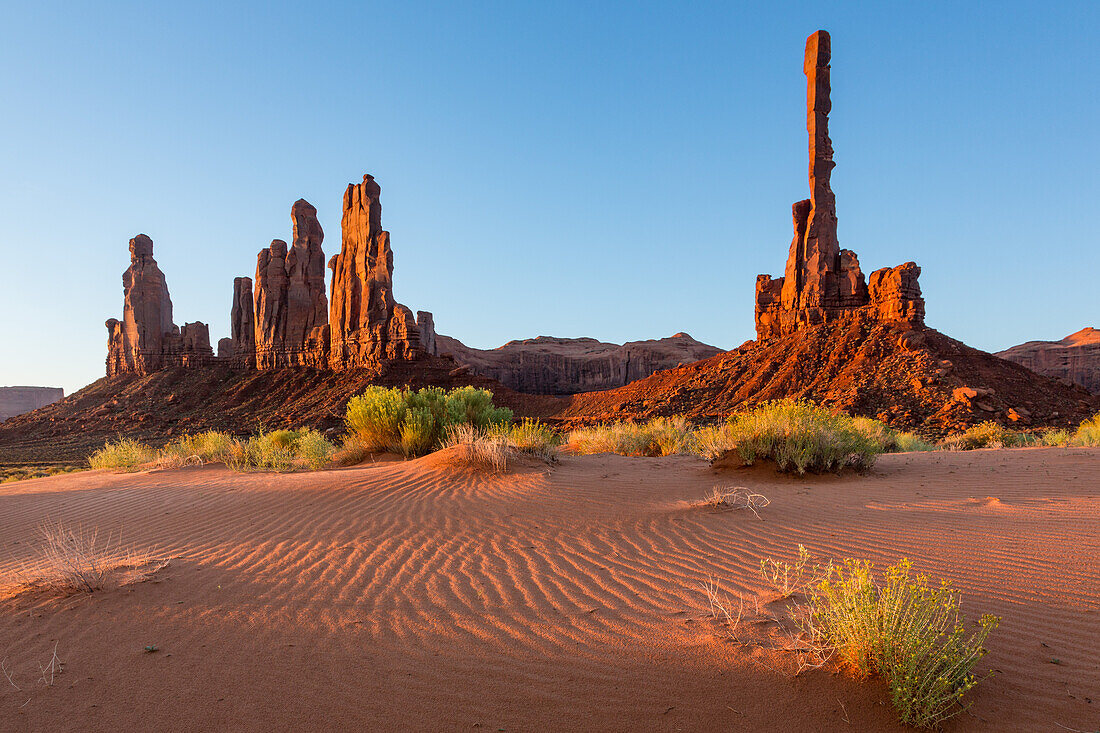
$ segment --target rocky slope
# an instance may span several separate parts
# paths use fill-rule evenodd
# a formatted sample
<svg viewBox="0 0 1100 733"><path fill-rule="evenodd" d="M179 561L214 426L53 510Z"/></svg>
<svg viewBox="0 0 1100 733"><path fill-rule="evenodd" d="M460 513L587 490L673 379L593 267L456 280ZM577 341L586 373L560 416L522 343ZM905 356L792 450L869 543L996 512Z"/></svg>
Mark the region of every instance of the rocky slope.
<svg viewBox="0 0 1100 733"><path fill-rule="evenodd" d="M996 353L999 357L1015 362L1043 375L1066 380L1081 385L1094 393L1100 393L1100 330L1087 327L1058 341L1030 341Z"/></svg>
<svg viewBox="0 0 1100 733"><path fill-rule="evenodd" d="M659 372L616 390L576 395L556 417L567 424L683 414L697 422L718 422L742 406L778 398L803 397L856 414L879 418L894 426L938 437L990 419L1022 429L1044 426L1071 426L1100 410L1100 399L1079 386L1070 386L968 346L931 329L913 330L904 325L880 322L859 311L832 323L809 326L796 333L765 341L751 341L734 350L684 367Z"/></svg>
<svg viewBox="0 0 1100 733"><path fill-rule="evenodd" d="M437 337L439 353L452 355L458 363L469 366L473 372L496 380L514 390L527 393L563 395L619 387L656 372L709 357L722 352L718 348L701 343L685 333L678 333L668 338L612 344L589 338L559 338L542 336L532 339L511 341L496 349L484 350L467 347L456 339L441 335Z"/></svg>

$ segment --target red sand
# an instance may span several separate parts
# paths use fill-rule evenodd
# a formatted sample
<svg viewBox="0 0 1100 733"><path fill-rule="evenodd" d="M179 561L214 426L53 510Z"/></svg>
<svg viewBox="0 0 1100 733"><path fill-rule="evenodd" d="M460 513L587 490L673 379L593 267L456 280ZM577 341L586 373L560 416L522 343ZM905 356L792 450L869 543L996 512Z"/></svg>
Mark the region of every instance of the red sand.
<svg viewBox="0 0 1100 733"><path fill-rule="evenodd" d="M317 473L237 475L219 466L125 475L94 471L0 486L0 572L27 559L38 524L57 519L124 533L125 542L174 558L153 580L93 594L62 597L44 591L9 594L0 601L0 658L19 690L0 677L0 730L307 730L330 729L486 730L900 730L882 684L824 670L791 676L788 654L750 650L716 638L700 583L712 575L730 592L766 593L757 571L760 556L789 558L799 542L821 557L860 557L883 563L908 555L920 570L952 580L964 593L963 608L971 619L986 611L1004 617L980 666L1001 671L973 692L974 708L945 726L947 730L1094 730L1100 713L1100 450L1052 448L885 456L870 476L787 478L765 468L716 472L692 458L565 457L555 469L523 467L503 477L450 468L440 457ZM712 513L691 505L715 484L747 485L772 499L759 520L745 512ZM36 682L55 645L65 668L51 688Z"/></svg>

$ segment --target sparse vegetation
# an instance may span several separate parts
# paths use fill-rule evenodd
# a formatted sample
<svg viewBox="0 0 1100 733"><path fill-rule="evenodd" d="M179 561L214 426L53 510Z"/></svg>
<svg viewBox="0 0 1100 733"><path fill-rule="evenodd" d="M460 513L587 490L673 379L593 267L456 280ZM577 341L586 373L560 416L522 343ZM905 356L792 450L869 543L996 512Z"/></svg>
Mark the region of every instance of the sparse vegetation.
<svg viewBox="0 0 1100 733"><path fill-rule="evenodd" d="M9 466L0 468L0 483L5 483L33 479L85 470L87 466Z"/></svg>
<svg viewBox="0 0 1100 733"><path fill-rule="evenodd" d="M877 581L870 562L850 560L838 566L829 564L824 579L814 586L808 608L800 622L811 640L852 667L860 675L878 674L887 681L893 702L903 722L920 727L933 727L965 709L963 698L980 680L972 670L985 653L984 643L1000 619L988 615L981 617L977 629L967 634L959 615L959 595L945 582L933 587L925 576L913 574L908 559L886 569L881 583Z"/></svg>
<svg viewBox="0 0 1100 733"><path fill-rule="evenodd" d="M797 557L793 563L768 559L761 559L760 573L763 578L780 591L781 597L787 598L795 594L806 592L810 587L823 579L824 570L819 564L814 562L810 554L804 546L800 544L797 549Z"/></svg>
<svg viewBox="0 0 1100 733"><path fill-rule="evenodd" d="M500 424L489 427L491 432L497 432L506 438L511 449L523 453L535 456L549 462L556 460L561 439L557 433L547 425L537 420L526 418L518 423L509 424Z"/></svg>
<svg viewBox="0 0 1100 733"><path fill-rule="evenodd" d="M211 462L227 462L233 455L233 450L237 442L233 437L225 433L214 431L206 431L198 434L186 434L166 444L158 453L156 460L158 467L169 468L187 465L200 465Z"/></svg>
<svg viewBox="0 0 1100 733"><path fill-rule="evenodd" d="M22 582L31 585L39 585L67 592L92 592L104 589L118 582L122 571L148 566L154 562L151 555L123 547L120 536L110 535L102 536L97 529L88 530L78 526L74 527L60 523L41 526L40 538L32 561L24 565L19 575Z"/></svg>
<svg viewBox="0 0 1100 733"><path fill-rule="evenodd" d="M434 386L416 391L384 388L375 386L348 401L345 419L349 439L362 451L395 451L410 456L422 455L442 445L449 428L468 424L482 431L493 425L510 423L512 419L511 409L494 407L490 391L469 387L458 387L447 392Z"/></svg>
<svg viewBox="0 0 1100 733"><path fill-rule="evenodd" d="M146 445L130 438L121 438L114 442L107 442L104 446L89 457L89 463L92 469L116 469L126 471L136 471L142 466L154 460L156 456L155 450Z"/></svg>
<svg viewBox="0 0 1100 733"><path fill-rule="evenodd" d="M700 505L718 511L747 509L759 518L758 510L767 507L771 501L761 494L752 491L744 487L714 487L704 498Z"/></svg>
<svg viewBox="0 0 1100 733"><path fill-rule="evenodd" d="M925 452L937 450L937 446L930 442L913 433L905 432L899 432L896 437L897 447L895 452Z"/></svg>
<svg viewBox="0 0 1100 733"><path fill-rule="evenodd" d="M971 450L985 448L1009 448L1035 443L1036 439L1028 434L1011 430L992 421L985 421L969 428L962 432L951 435L942 441L941 446L947 450Z"/></svg>
<svg viewBox="0 0 1100 733"><path fill-rule="evenodd" d="M226 462L230 468L237 471L260 470L288 471L298 469L318 470L330 462L336 450L335 446L314 429L292 430L278 430L267 433L262 432L246 441L236 441Z"/></svg>
<svg viewBox="0 0 1100 733"><path fill-rule="evenodd" d="M620 422L575 429L569 433L566 442L570 451L579 454L614 453L626 456L663 456L694 452L695 442L693 431L685 418L677 416L655 418L645 423Z"/></svg>
<svg viewBox="0 0 1100 733"><path fill-rule="evenodd" d="M742 463L751 464L759 460L772 460L780 471L810 472L839 471L849 467L861 472L871 467L883 449L881 444L865 435L850 417L803 400L781 400L761 404L743 413L731 417L727 436Z"/></svg>

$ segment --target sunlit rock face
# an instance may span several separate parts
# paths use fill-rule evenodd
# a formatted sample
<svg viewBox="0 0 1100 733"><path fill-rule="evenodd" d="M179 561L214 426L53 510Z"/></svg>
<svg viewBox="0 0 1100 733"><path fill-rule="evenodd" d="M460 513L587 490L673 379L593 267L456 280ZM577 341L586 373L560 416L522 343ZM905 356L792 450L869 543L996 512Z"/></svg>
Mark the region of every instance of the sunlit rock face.
<svg viewBox="0 0 1100 733"><path fill-rule="evenodd" d="M1100 329L1087 327L1058 341L1030 341L997 353L996 356L1015 362L1036 372L1080 385L1094 393L1100 393Z"/></svg>
<svg viewBox="0 0 1100 733"><path fill-rule="evenodd" d="M371 175L365 175L361 184L348 184L343 203L341 251L328 262L332 271L329 363L332 368L339 369L373 365L383 360L414 360L426 352L421 344L421 331L411 310L395 301L392 290L393 254L390 244L390 234L381 227L380 187Z"/></svg>
<svg viewBox="0 0 1100 733"><path fill-rule="evenodd" d="M824 30L816 32L807 39L804 66L807 82L807 126L809 141L809 176L810 198L795 203L792 208L794 234L783 278L758 275L755 299L757 338L768 339L790 334L806 326L829 322L857 309L878 320L904 322L916 329L924 326L924 304L918 282L920 268L912 262L893 268L884 268L873 273L868 281L862 273L856 252L839 248L835 198L830 182L834 161L828 125L831 102L830 62L831 46L829 34Z"/></svg>
<svg viewBox="0 0 1100 733"><path fill-rule="evenodd" d="M147 235L139 234L129 242L131 264L123 274L123 316L121 321L113 318L107 320L108 339L107 374L113 376L126 373L145 374L167 367L200 365L209 364L213 357L206 325L198 322L185 325L182 332L173 322L172 304L164 275L153 257L153 242Z"/></svg>

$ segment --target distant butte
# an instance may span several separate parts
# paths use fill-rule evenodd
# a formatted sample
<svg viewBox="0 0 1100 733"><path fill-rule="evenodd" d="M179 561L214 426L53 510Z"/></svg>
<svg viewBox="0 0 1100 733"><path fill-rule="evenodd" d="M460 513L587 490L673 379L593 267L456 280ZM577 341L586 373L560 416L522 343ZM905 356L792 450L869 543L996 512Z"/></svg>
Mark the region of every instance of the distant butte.
<svg viewBox="0 0 1100 733"><path fill-rule="evenodd" d="M1030 341L996 353L997 356L1022 365L1040 374L1078 384L1095 393L1100 393L1100 329L1087 327L1058 341Z"/></svg>

